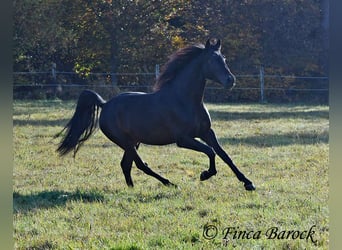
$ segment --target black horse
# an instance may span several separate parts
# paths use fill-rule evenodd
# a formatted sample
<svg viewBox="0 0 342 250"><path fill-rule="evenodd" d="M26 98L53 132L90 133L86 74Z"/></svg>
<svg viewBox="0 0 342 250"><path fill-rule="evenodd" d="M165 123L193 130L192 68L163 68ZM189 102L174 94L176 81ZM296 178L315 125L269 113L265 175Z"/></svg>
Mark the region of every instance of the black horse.
<svg viewBox="0 0 342 250"><path fill-rule="evenodd" d="M216 39L207 40L206 45L195 45L186 47L174 53L164 67L155 85L155 91L151 93L129 92L120 94L106 102L95 92L88 90L83 91L80 95L74 115L62 131L67 130L57 150L62 156L74 150L74 156L79 148L89 137L94 131L99 123L100 128L105 135L124 150L121 166L128 186L133 186L131 171L133 161L140 170L156 178L165 185L173 185L170 181L151 170L147 164L143 162L137 152L138 147L140 143L154 145L163 145L175 143L181 147L205 153L209 157L210 165L209 169L201 173L200 180L206 180L217 173L215 165L215 155L218 154L223 161L228 164L239 180L243 182L246 190L255 190L253 183L242 174L219 144L215 134L211 127L211 120L208 112L203 102L203 97L206 79L212 80L221 83L227 88L232 88L235 84L235 77L230 71L221 52L221 41ZM205 144L194 138L200 138ZM102 109L99 116L100 107Z"/></svg>

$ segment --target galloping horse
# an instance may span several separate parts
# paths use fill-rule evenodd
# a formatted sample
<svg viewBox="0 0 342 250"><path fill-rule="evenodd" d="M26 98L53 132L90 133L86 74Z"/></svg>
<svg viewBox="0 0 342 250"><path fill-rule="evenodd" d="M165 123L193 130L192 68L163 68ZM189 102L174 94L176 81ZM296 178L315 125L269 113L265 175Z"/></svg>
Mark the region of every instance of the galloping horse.
<svg viewBox="0 0 342 250"><path fill-rule="evenodd" d="M205 45L200 44L186 47L174 53L164 67L156 82L155 91L151 93L133 92L128 92L117 95L107 102L95 92L86 89L80 94L74 115L64 128L59 134L67 130L57 150L62 156L74 150L74 157L78 150L94 131L98 123L102 132L113 142L124 150L121 166L128 186L133 186L131 171L133 160L137 168L161 181L165 185L174 185L170 181L151 170L147 164L143 162L137 152L140 143L152 145L165 145L175 143L180 147L205 153L209 158L209 169L201 173L200 180L206 180L217 173L215 165L215 157L216 153L229 166L239 180L244 183L245 190L255 190L253 183L240 172L226 152L221 147L211 126L211 119L203 101L206 79L212 80L222 84L225 88L232 88L235 84L235 77L230 71L221 52L221 42L217 39L209 39ZM204 143L195 138L200 138Z"/></svg>

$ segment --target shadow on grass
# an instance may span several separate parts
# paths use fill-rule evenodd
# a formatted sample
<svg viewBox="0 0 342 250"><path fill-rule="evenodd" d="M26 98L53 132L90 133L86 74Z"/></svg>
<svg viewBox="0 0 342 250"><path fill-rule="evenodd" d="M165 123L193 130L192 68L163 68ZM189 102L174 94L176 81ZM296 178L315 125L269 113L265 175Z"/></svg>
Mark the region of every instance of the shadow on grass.
<svg viewBox="0 0 342 250"><path fill-rule="evenodd" d="M299 111L277 112L239 112L219 111L215 111L213 110L209 112L213 120L222 120L226 121L243 120L263 120L284 119L329 119L329 111Z"/></svg>
<svg viewBox="0 0 342 250"><path fill-rule="evenodd" d="M324 131L319 133L289 133L273 135L274 134L264 134L242 138L239 137L235 138L219 138L219 141L221 144L234 145L244 144L261 147L272 147L279 146L296 145L294 144L303 145L310 145L314 144L323 143L327 144L329 141L329 135L328 131Z"/></svg>
<svg viewBox="0 0 342 250"><path fill-rule="evenodd" d="M34 119L36 120L30 119L18 119L14 118L13 121L13 125L16 126L65 126L70 119L72 117L65 119L47 120L49 119Z"/></svg>
<svg viewBox="0 0 342 250"><path fill-rule="evenodd" d="M96 202L100 202L104 201L104 196L95 191L83 191L77 190L74 192L68 192L57 190L51 191L44 191L37 193L30 194L24 195L17 192L13 192L13 207L14 213L24 213L32 211L39 209L46 209L55 207L64 206L68 202L73 201L77 201L87 203Z"/></svg>

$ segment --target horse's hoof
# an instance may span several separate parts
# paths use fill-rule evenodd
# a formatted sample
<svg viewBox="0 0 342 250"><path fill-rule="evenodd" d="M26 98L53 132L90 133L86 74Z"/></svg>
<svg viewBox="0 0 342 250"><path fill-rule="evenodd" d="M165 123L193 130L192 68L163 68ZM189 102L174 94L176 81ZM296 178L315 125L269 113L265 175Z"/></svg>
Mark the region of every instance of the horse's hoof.
<svg viewBox="0 0 342 250"><path fill-rule="evenodd" d="M208 179L212 176L216 174L217 173L213 173L208 171L203 171L200 176L200 180L203 181Z"/></svg>
<svg viewBox="0 0 342 250"><path fill-rule="evenodd" d="M202 181L206 180L210 177L208 173L208 171L203 171L200 176L200 180Z"/></svg>
<svg viewBox="0 0 342 250"><path fill-rule="evenodd" d="M256 188L253 183L249 183L244 185L246 190L251 191L255 190Z"/></svg>
<svg viewBox="0 0 342 250"><path fill-rule="evenodd" d="M168 181L168 182L164 184L165 186L172 187L176 189L179 187L177 185L172 183Z"/></svg>

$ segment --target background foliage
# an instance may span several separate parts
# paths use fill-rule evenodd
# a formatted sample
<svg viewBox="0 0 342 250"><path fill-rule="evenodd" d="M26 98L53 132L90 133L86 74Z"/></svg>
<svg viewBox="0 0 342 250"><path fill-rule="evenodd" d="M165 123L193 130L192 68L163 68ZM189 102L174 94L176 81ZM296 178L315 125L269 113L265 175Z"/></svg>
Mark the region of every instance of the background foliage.
<svg viewBox="0 0 342 250"><path fill-rule="evenodd" d="M155 64L164 64L171 52L190 43L204 43L208 37L220 37L223 41L223 52L227 57L231 70L237 74L249 74L257 72L260 65L264 65L267 74L284 74L314 76L327 75L327 66L328 0L322 0L219 0L209 1L197 0L193 1L181 0L155 0L151 1L141 0L101 0L97 1L81 0L14 0L14 71L50 71L52 63L56 63L58 71L75 72L79 80L88 78L90 72L154 72ZM118 83L114 75L107 78L107 83ZM291 81L276 82L271 84L289 86ZM248 81L240 81L240 86L248 86Z"/></svg>

